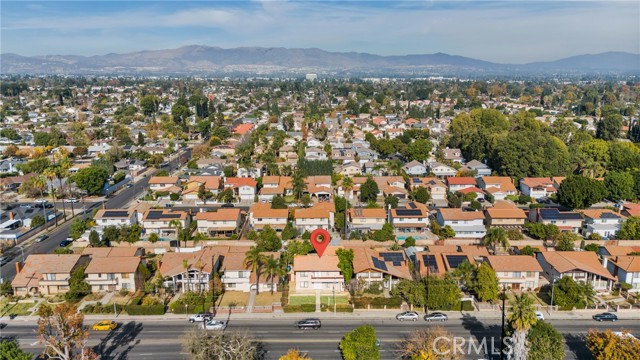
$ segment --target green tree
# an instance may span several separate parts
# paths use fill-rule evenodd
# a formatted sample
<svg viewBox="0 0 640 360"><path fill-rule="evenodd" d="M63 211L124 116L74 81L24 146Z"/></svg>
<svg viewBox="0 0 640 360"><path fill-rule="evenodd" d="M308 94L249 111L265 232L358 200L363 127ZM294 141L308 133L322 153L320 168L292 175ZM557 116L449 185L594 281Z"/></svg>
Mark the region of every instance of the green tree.
<svg viewBox="0 0 640 360"><path fill-rule="evenodd" d="M536 248L526 245L520 250L520 254L523 255L529 255L529 256L533 255L538 252L540 252L540 250Z"/></svg>
<svg viewBox="0 0 640 360"><path fill-rule="evenodd" d="M415 246L416 242L416 240L411 236L410 236L406 238L403 245L405 248Z"/></svg>
<svg viewBox="0 0 640 360"><path fill-rule="evenodd" d="M492 248L495 255L497 246L505 248L509 246L509 243L504 228L494 227L488 230L486 234L483 238L483 243L484 245Z"/></svg>
<svg viewBox="0 0 640 360"><path fill-rule="evenodd" d="M71 223L69 232L69 236L74 239L74 240L79 238L86 230L86 221L83 219L79 218L75 218L72 223Z"/></svg>
<svg viewBox="0 0 640 360"><path fill-rule="evenodd" d="M156 233L151 233L148 238L148 241L152 243L154 243L160 240L159 235Z"/></svg>
<svg viewBox="0 0 640 360"><path fill-rule="evenodd" d="M265 251L270 252L274 251L278 251L282 248L282 243L275 229L274 229L267 225L263 229L259 234L256 243L256 247L261 251Z"/></svg>
<svg viewBox="0 0 640 360"><path fill-rule="evenodd" d="M145 138L143 133L141 132L139 132L137 136L137 145L140 146L144 146L145 144Z"/></svg>
<svg viewBox="0 0 640 360"><path fill-rule="evenodd" d="M560 204L573 209L580 209L587 208L603 199L606 195L606 188L602 182L597 180L578 175L572 175L563 181L557 191L557 197Z"/></svg>
<svg viewBox="0 0 640 360"><path fill-rule="evenodd" d="M555 247L557 251L573 251L575 247L575 242L579 240L578 235L572 232L562 232L556 240L556 245Z"/></svg>
<svg viewBox="0 0 640 360"><path fill-rule="evenodd" d="M396 196L390 195L386 197L384 202L387 209L389 206L393 209L397 208L399 200Z"/></svg>
<svg viewBox="0 0 640 360"><path fill-rule="evenodd" d="M615 140L620 137L621 131L623 124L623 119L622 115L618 113L608 112L603 117L596 125L596 136L597 138L610 141L611 140Z"/></svg>
<svg viewBox="0 0 640 360"><path fill-rule="evenodd" d="M446 225L440 229L439 237L442 239L445 239L454 238L456 234L452 227L448 225Z"/></svg>
<svg viewBox="0 0 640 360"><path fill-rule="evenodd" d="M203 201L206 205L206 202L214 196L212 192L206 189L205 184L203 183L199 186L197 195L199 199Z"/></svg>
<svg viewBox="0 0 640 360"><path fill-rule="evenodd" d="M381 229L376 231L372 234L371 239L375 241L392 241L396 239L394 231L394 228L392 224L385 222L382 227Z"/></svg>
<svg viewBox="0 0 640 360"><path fill-rule="evenodd" d="M614 201L621 200L625 200L634 198L634 178L630 173L626 172L611 171L606 174L604 179L604 183L606 187L608 193L607 198Z"/></svg>
<svg viewBox="0 0 640 360"><path fill-rule="evenodd" d="M90 245L93 247L100 247L104 246L104 244L101 239L100 236L97 231L93 230L90 232L89 241Z"/></svg>
<svg viewBox="0 0 640 360"><path fill-rule="evenodd" d="M525 228L531 237L538 239L547 240L555 240L560 233L560 230L557 225L553 224L531 223L526 223Z"/></svg>
<svg viewBox="0 0 640 360"><path fill-rule="evenodd" d="M7 339L0 342L0 360L30 360L34 357L32 354L24 351L20 348L18 342L15 340L11 340Z"/></svg>
<svg viewBox="0 0 640 360"><path fill-rule="evenodd" d="M154 95L149 94L142 97L140 101L140 107L144 115L147 116L154 114L158 109L159 99Z"/></svg>
<svg viewBox="0 0 640 360"><path fill-rule="evenodd" d="M44 217L41 215L37 215L32 218L30 227L33 229L34 228L44 225L45 223Z"/></svg>
<svg viewBox="0 0 640 360"><path fill-rule="evenodd" d="M527 339L529 351L528 358L530 360L562 360L565 358L564 339L561 333L558 332L550 323L543 321L537 321L530 329L527 335Z"/></svg>
<svg viewBox="0 0 640 360"><path fill-rule="evenodd" d="M271 288L271 294L275 293L274 292L274 283L278 277L282 273L282 269L280 263L277 259L272 256L265 257L264 268L264 273L269 275L270 282Z"/></svg>
<svg viewBox="0 0 640 360"><path fill-rule="evenodd" d="M498 298L499 293L498 280L495 271L484 261L477 269L475 275L475 280L474 289L478 297L482 301L492 301Z"/></svg>
<svg viewBox="0 0 640 360"><path fill-rule="evenodd" d="M510 325L514 331L512 338L513 347L512 348L514 358L526 360L528 356L527 342L526 335L537 320L532 298L526 294L516 295L510 303L511 307L508 314L508 320Z"/></svg>
<svg viewBox="0 0 640 360"><path fill-rule="evenodd" d="M283 230L281 234L282 240L288 240L296 238L298 235L298 231L294 225L291 221L289 221Z"/></svg>
<svg viewBox="0 0 640 360"><path fill-rule="evenodd" d="M347 333L345 335L341 341L339 346L342 352L342 356L344 360L380 360L380 350L377 344L377 338L374 327L369 325L362 325Z"/></svg>
<svg viewBox="0 0 640 360"><path fill-rule="evenodd" d="M336 250L336 254L339 260L338 267L340 269L345 281L345 284L349 283L352 279L354 270L353 265L354 253L352 249L344 249L340 248Z"/></svg>
<svg viewBox="0 0 640 360"><path fill-rule="evenodd" d="M407 157L409 161L414 160L421 162L427 160L430 156L433 144L427 139L417 139L411 143L407 147Z"/></svg>
<svg viewBox="0 0 640 360"><path fill-rule="evenodd" d="M65 294L65 299L69 301L73 300L77 300L91 293L91 289L89 285L85 280L85 270L88 265L84 265L76 268L71 272L71 276L69 280L69 290Z"/></svg>
<svg viewBox="0 0 640 360"><path fill-rule="evenodd" d="M417 202L424 204L426 204L430 199L430 195L427 189L421 186L419 187L418 187L413 191L411 193L412 198Z"/></svg>
<svg viewBox="0 0 640 360"><path fill-rule="evenodd" d="M376 201L379 191L378 185L373 179L372 177L368 177L366 181L361 185L360 192L360 201L366 203L370 201Z"/></svg>
<svg viewBox="0 0 640 360"><path fill-rule="evenodd" d="M76 183L78 187L88 192L89 195L98 195L102 194L104 186L106 182L108 177L108 173L105 169L100 167L91 166L77 172L73 177L74 182Z"/></svg>
<svg viewBox="0 0 640 360"><path fill-rule="evenodd" d="M286 204L283 196L277 195L273 197L271 204L271 208L274 209L286 209L288 208L287 204Z"/></svg>
<svg viewBox="0 0 640 360"><path fill-rule="evenodd" d="M429 309L436 310L461 310L455 307L460 306L460 290L456 282L450 279L443 279L431 276L428 281L428 287L429 289L427 299L427 305ZM424 288L423 283L421 287Z"/></svg>
<svg viewBox="0 0 640 360"><path fill-rule="evenodd" d="M251 268L251 272L256 274L256 293L259 293L259 281L263 266L266 260L260 249L254 246L253 246L245 253L245 257L243 262L243 266Z"/></svg>
<svg viewBox="0 0 640 360"><path fill-rule="evenodd" d="M221 202L228 203L232 203L235 199L235 195L232 189L226 189L217 194L216 199L217 200Z"/></svg>
<svg viewBox="0 0 640 360"><path fill-rule="evenodd" d="M304 173L298 167L294 173L292 177L292 182L293 194L295 198L299 200L302 196L305 189L306 189L306 185Z"/></svg>
<svg viewBox="0 0 640 360"><path fill-rule="evenodd" d="M640 240L640 217L631 216L623 223L619 232L618 230L617 237L618 239L631 240Z"/></svg>
<svg viewBox="0 0 640 360"><path fill-rule="evenodd" d="M560 280L556 282L554 292L554 304L557 304L561 310L573 310L573 308L581 309L594 302L595 292L590 284L582 282L577 282L568 276L564 276Z"/></svg>

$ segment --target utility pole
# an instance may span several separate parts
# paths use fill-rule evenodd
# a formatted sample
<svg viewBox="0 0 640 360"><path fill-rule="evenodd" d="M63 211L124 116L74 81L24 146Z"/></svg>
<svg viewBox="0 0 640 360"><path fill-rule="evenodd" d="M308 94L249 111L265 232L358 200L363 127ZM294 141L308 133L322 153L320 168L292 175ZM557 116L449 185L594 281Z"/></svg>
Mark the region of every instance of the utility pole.
<svg viewBox="0 0 640 360"><path fill-rule="evenodd" d="M211 278L212 298L212 310L214 317L216 314L216 306L215 301L216 303L215 294L215 272L216 274L215 267L215 254L213 254L212 257L212 271Z"/></svg>
<svg viewBox="0 0 640 360"><path fill-rule="evenodd" d="M552 289L551 298L549 314L553 309L553 307L554 293L555 283L557 279L555 276L552 280Z"/></svg>
<svg viewBox="0 0 640 360"><path fill-rule="evenodd" d="M502 322L501 329L502 329L501 333L500 360L504 360L504 347L505 325L505 311L506 289L506 285L503 285L502 298Z"/></svg>
<svg viewBox="0 0 640 360"><path fill-rule="evenodd" d="M336 312L337 308L336 303L335 286L335 281L333 284L333 297L334 313L334 317L336 316L337 310Z"/></svg>

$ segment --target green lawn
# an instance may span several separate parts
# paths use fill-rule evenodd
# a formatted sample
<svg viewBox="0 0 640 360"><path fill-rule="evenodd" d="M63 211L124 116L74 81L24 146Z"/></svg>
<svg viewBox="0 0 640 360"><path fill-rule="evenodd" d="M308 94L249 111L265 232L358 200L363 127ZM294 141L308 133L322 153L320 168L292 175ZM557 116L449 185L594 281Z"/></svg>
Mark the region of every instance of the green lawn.
<svg viewBox="0 0 640 360"><path fill-rule="evenodd" d="M289 304L294 305L311 304L315 304L316 297L314 296L290 296L289 299Z"/></svg>
<svg viewBox="0 0 640 360"><path fill-rule="evenodd" d="M334 301L333 296L328 296L322 295L321 298L321 303L324 304L329 305L330 303L332 306ZM337 304L341 305L345 305L349 303L348 298L343 296L336 296L335 300Z"/></svg>
<svg viewBox="0 0 640 360"><path fill-rule="evenodd" d="M7 316L12 313L19 315L29 315L32 313L28 310L34 306L34 303L7 303L5 299L0 304L0 316Z"/></svg>

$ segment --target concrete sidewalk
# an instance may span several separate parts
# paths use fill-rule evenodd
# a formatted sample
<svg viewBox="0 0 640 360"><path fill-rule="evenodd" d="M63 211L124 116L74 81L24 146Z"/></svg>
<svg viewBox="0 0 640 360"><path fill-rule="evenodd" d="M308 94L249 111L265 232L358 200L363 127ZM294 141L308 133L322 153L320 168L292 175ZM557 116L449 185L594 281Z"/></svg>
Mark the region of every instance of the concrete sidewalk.
<svg viewBox="0 0 640 360"><path fill-rule="evenodd" d="M344 313L322 312L318 313L314 312L306 313L237 313L229 314L225 312L219 312L215 318L224 319L230 318L240 320L263 319L290 319L292 320L310 317L324 319L356 319L387 320L394 319L398 311L374 311L358 310L352 313ZM604 312L601 310L582 310L576 311L543 313L546 320L590 320L593 315ZM136 316L124 315L125 314L118 315L117 320L122 321L186 321L189 315L183 314L172 314L168 313L164 315ZM501 320L501 313L498 311L474 311L472 312L445 312L450 320L458 320L469 317L484 320ZM640 320L640 311L629 310L617 312L616 314L620 320ZM85 315L86 321L113 319L113 314L103 314L101 315ZM20 316L11 321L21 320L26 321L35 321L39 318L36 316ZM423 311L418 313L423 315Z"/></svg>

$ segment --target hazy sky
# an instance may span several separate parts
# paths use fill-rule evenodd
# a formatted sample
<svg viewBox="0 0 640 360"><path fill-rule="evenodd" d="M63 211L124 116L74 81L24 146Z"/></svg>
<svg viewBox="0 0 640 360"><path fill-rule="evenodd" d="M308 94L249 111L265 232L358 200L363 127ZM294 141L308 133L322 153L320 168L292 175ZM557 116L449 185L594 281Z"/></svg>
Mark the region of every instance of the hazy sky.
<svg viewBox="0 0 640 360"><path fill-rule="evenodd" d="M352 51L388 55L425 54L440 52L505 63L521 63L556 59L581 54L614 51L640 52L640 0L612 1L480 1L232 1L202 1L188 2L166 1L13 1L1 0L0 5L1 34L0 51L28 55L60 54L92 55L172 48L188 45L207 45L227 48L243 46L319 48L330 51Z"/></svg>

